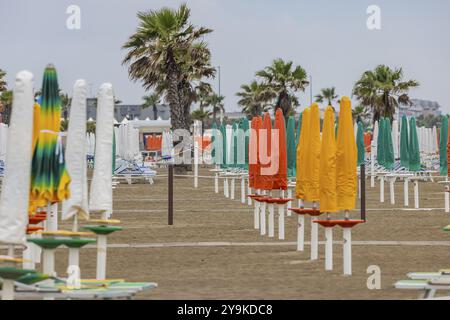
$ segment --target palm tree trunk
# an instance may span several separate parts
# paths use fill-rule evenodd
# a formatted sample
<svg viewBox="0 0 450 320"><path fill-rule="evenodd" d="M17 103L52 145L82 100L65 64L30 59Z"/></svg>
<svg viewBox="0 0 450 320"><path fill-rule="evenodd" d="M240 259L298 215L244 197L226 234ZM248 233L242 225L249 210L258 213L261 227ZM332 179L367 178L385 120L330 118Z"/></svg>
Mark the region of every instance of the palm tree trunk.
<svg viewBox="0 0 450 320"><path fill-rule="evenodd" d="M157 106L155 103L153 106L153 112L154 120L157 120L158 110L157 111Z"/></svg>

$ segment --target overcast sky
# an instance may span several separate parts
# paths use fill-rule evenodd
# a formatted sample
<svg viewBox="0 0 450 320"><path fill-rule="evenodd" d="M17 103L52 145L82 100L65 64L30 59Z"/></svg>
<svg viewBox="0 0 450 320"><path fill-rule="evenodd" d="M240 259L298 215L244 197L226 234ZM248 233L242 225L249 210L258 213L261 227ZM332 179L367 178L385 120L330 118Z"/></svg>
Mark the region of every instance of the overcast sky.
<svg viewBox="0 0 450 320"><path fill-rule="evenodd" d="M254 77L254 73L278 57L291 60L303 66L313 78L313 95L317 94L321 87L335 86L339 95L350 95L353 84L365 70L371 69L380 64L404 68L406 78L412 78L420 81L421 87L410 92L412 97L438 101L446 113L450 113L450 0L340 0L273 0L269 1L253 0L192 0L187 2L192 11L192 23L214 29L207 38L212 54L212 64L221 66L221 93L226 96L226 110L231 111L238 110L236 94L241 84L250 82ZM121 47L138 25L136 12L168 6L176 8L182 1L167 0L0 0L0 68L8 72L7 80L12 83L13 75L26 68L34 73L37 87L39 87L45 65L50 62L54 63L59 73L60 87L71 95L73 83L76 79L83 78L89 83L94 95L101 83L110 82L114 85L116 96L127 104L141 103L141 98L145 93L140 84L129 81L126 67L120 65L125 53ZM371 3L381 7L381 31L370 31L366 26L367 15L366 10ZM81 30L69 30L66 26L66 8L72 4L81 7ZM309 103L309 88L306 93L300 94L301 110ZM218 91L216 79L213 86Z"/></svg>

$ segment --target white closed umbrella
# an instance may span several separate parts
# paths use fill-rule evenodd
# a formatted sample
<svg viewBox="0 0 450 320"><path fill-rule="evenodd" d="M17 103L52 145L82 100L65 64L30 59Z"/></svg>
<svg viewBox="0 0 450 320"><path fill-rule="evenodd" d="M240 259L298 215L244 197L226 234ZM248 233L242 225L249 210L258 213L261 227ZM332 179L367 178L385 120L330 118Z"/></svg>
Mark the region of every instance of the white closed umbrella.
<svg viewBox="0 0 450 320"><path fill-rule="evenodd" d="M174 156L173 151L174 153L173 147L172 136L170 132L168 131L163 131L162 136L162 140L161 144L162 150L161 149L162 157L172 157Z"/></svg>
<svg viewBox="0 0 450 320"><path fill-rule="evenodd" d="M112 154L113 141L114 95L112 85L107 82L100 87L98 96L97 119L96 132L95 161L93 176L91 184L89 208L91 212L98 212L102 214L102 220L109 219L112 213L113 205L112 178L112 163L113 159ZM106 261L107 239L107 235L98 234L97 243L97 270L96 279L103 280L106 276Z"/></svg>
<svg viewBox="0 0 450 320"><path fill-rule="evenodd" d="M115 156L120 156L121 146L122 145L118 142L120 142L119 137L120 134L119 129L118 127L114 127L114 133L116 144L116 151Z"/></svg>
<svg viewBox="0 0 450 320"><path fill-rule="evenodd" d="M6 157L7 146L8 132L8 127L7 125L2 123L1 125L0 123L0 159L1 161L5 161Z"/></svg>
<svg viewBox="0 0 450 320"><path fill-rule="evenodd" d="M14 258L14 245L26 243L26 230L28 222L28 213L30 182L31 177L32 145L33 111L34 102L33 89L34 84L33 75L27 71L23 71L17 74L13 91L13 104L11 118L11 125L9 129L10 136L7 143L5 175L3 179L2 192L0 198L0 242L8 245L8 255ZM14 297L14 280L3 278L2 297L3 300L12 300Z"/></svg>
<svg viewBox="0 0 450 320"><path fill-rule="evenodd" d="M5 171L2 186L2 191L0 199L0 242L10 244L20 244L24 243L26 234L26 229L28 222L28 211L31 167L32 149L33 107L34 103L33 88L34 84L33 75L27 71L23 71L17 74L13 91L13 105L11 117L11 125L9 129L9 138L7 144Z"/></svg>
<svg viewBox="0 0 450 320"><path fill-rule="evenodd" d="M437 153L439 152L437 138L437 130L436 126L433 126L432 133L433 152L433 153Z"/></svg>
<svg viewBox="0 0 450 320"><path fill-rule="evenodd" d="M392 138L394 153L394 159L399 159L399 138L398 121L396 120L394 120L392 126Z"/></svg>
<svg viewBox="0 0 450 320"><path fill-rule="evenodd" d="M85 119L86 115L87 84L85 80L77 80L74 86L73 96L70 111L70 120L68 128L65 156L66 162L66 167L71 179L69 186L72 195L62 203L62 220L74 219L72 228L74 232L78 231L78 218L89 219L88 194L86 149L87 149L86 128L86 123ZM69 266L79 266L79 248L69 248Z"/></svg>

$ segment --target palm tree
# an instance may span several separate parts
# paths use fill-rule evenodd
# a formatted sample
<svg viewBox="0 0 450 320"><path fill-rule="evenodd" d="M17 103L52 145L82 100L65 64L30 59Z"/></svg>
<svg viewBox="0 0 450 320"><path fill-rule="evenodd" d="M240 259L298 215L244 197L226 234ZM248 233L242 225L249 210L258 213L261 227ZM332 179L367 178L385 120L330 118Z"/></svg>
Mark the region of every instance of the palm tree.
<svg viewBox="0 0 450 320"><path fill-rule="evenodd" d="M202 127L203 129L204 125L205 121L207 121L209 118L211 114L211 112L206 110L199 109L195 109L191 114L191 119L193 120L197 120L201 121Z"/></svg>
<svg viewBox="0 0 450 320"><path fill-rule="evenodd" d="M262 78L264 84L276 93L276 98L275 109L281 108L285 116L286 118L293 108L294 103L292 98L295 92L301 91L303 92L308 84L306 71L300 66L293 66L293 62L291 61L286 62L280 58L273 61L271 65L262 70L257 72L256 76ZM299 103L295 98L294 102Z"/></svg>
<svg viewBox="0 0 450 320"><path fill-rule="evenodd" d="M358 104L352 111L352 115L354 120L356 121L360 120L364 123L370 115L370 112L367 107L361 104Z"/></svg>
<svg viewBox="0 0 450 320"><path fill-rule="evenodd" d="M212 114L214 123L216 123L217 115L217 113L221 113L220 112L224 113L225 111L224 106L224 102L223 102L225 98L224 96L214 93L210 95L206 98L207 105L212 107Z"/></svg>
<svg viewBox="0 0 450 320"><path fill-rule="evenodd" d="M1 93L7 90L7 84L5 79L4 81L5 75L6 77L6 72L1 69L0 70L0 93Z"/></svg>
<svg viewBox="0 0 450 320"><path fill-rule="evenodd" d="M72 97L70 98L67 93L62 93L64 92L60 91L61 110L61 111L63 119L67 119L68 115L69 106L70 106Z"/></svg>
<svg viewBox="0 0 450 320"><path fill-rule="evenodd" d="M152 107L153 109L153 116L154 120L157 120L158 116L158 111L157 106L160 102L160 95L157 93L153 93L153 94L145 96L144 96L141 98L145 101L144 102L141 106L145 109L145 108Z"/></svg>
<svg viewBox="0 0 450 320"><path fill-rule="evenodd" d="M4 123L9 125L11 112L13 100L13 92L10 90L5 91L1 92L0 101L4 108L3 115L3 119L2 119Z"/></svg>
<svg viewBox="0 0 450 320"><path fill-rule="evenodd" d="M245 84L241 86L242 91L241 91L236 94L241 99L237 102L242 108L244 113L249 117L258 116L263 112L267 111L270 106L269 101L273 100L276 94L268 85L261 84L256 81L253 81L248 85Z"/></svg>
<svg viewBox="0 0 450 320"><path fill-rule="evenodd" d="M335 93L335 87L330 87L332 88L325 88L321 89L321 93L315 96L316 102L321 103L325 102L326 100L328 104L326 105L334 107L333 106L333 102L340 97Z"/></svg>
<svg viewBox="0 0 450 320"><path fill-rule="evenodd" d="M184 129L189 130L190 105L197 99L197 93L211 86L202 79L214 77L215 70L210 63L210 52L203 38L213 30L201 27L196 27L189 23L190 11L184 3L176 10L164 8L157 11L139 12L138 17L141 23L135 34L131 35L129 39L122 47L128 51L122 63L129 65L129 74L131 79L135 81L142 81L144 88L149 89L153 88L158 94L164 94L171 110L171 119L172 129Z"/></svg>
<svg viewBox="0 0 450 320"><path fill-rule="evenodd" d="M373 122L378 121L381 116L389 117L392 122L395 109L400 105L412 105L408 94L410 89L420 85L416 80L403 81L403 72L402 68L392 69L385 65L379 65L372 71L368 71L364 72L360 80L357 81L354 87L353 92L361 104L370 108L373 114Z"/></svg>

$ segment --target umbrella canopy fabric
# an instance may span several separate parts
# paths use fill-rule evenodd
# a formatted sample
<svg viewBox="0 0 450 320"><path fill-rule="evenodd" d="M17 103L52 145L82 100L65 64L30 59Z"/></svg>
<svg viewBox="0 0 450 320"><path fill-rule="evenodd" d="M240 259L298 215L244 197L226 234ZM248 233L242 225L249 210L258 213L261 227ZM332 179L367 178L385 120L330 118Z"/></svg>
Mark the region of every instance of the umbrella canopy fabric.
<svg viewBox="0 0 450 320"><path fill-rule="evenodd" d="M379 121L376 121L374 125L373 135L372 142L373 146L374 144L374 148L371 149L371 152L374 152L374 158L377 159L378 159L377 156L378 136L379 138Z"/></svg>
<svg viewBox="0 0 450 320"><path fill-rule="evenodd" d="M409 170L412 171L419 171L421 166L420 159L420 155L418 138L416 126L416 121L414 117L412 117L409 122L410 128L409 127L410 131L409 130L410 135L409 144Z"/></svg>
<svg viewBox="0 0 450 320"><path fill-rule="evenodd" d="M448 164L447 155L448 133L448 116L443 116L440 131L439 151L440 165L440 175L443 176L447 176L448 174Z"/></svg>
<svg viewBox="0 0 450 320"><path fill-rule="evenodd" d="M218 135L217 130L217 125L214 121L211 127L211 163L216 165L220 163L216 157L217 154L216 143Z"/></svg>
<svg viewBox="0 0 450 320"><path fill-rule="evenodd" d="M306 170L305 191L305 200L307 201L314 202L319 201L319 183L320 161L321 138L320 137L320 122L319 107L317 103L313 103L310 110L309 129L310 132L306 151Z"/></svg>
<svg viewBox="0 0 450 320"><path fill-rule="evenodd" d="M66 164L69 175L72 177L69 185L71 192L71 197L63 202L62 209L62 219L65 220L77 215L82 218L89 219L88 196L87 171L87 161L85 153L86 147L86 139L84 138L86 134L86 110L87 88L86 80L77 80L74 86L73 96L70 111L70 121L68 127L65 155L66 159Z"/></svg>
<svg viewBox="0 0 450 320"><path fill-rule="evenodd" d="M234 120L232 126L231 145L231 151L230 158L231 162L230 167L234 168L239 167L238 164L238 123Z"/></svg>
<svg viewBox="0 0 450 320"><path fill-rule="evenodd" d="M379 124L379 128L377 140L377 161L380 165L384 166L385 156L385 145L384 141L385 137L384 131L385 127L385 120L384 118L380 118Z"/></svg>
<svg viewBox="0 0 450 320"><path fill-rule="evenodd" d="M296 147L297 147L299 143L301 132L302 123L302 119L303 113L300 113L298 122L297 126L296 137L296 143L295 141Z"/></svg>
<svg viewBox="0 0 450 320"><path fill-rule="evenodd" d="M357 127L357 133L356 137L357 149L358 153L357 154L357 162L358 166L364 163L365 159L365 150L364 135L364 131L362 122L358 122Z"/></svg>
<svg viewBox="0 0 450 320"><path fill-rule="evenodd" d="M322 133L322 139L320 155L320 175L319 179L320 185L320 208L321 212L338 212L337 205L336 180L336 141L334 129L334 112L332 107L329 106L325 109Z"/></svg>
<svg viewBox="0 0 450 320"><path fill-rule="evenodd" d="M105 213L108 218L112 213L112 173L111 175L112 161L113 129L114 105L114 97L112 85L107 83L101 85L98 95L96 136L95 163L92 181L91 182L89 208L91 212L100 212Z"/></svg>
<svg viewBox="0 0 450 320"><path fill-rule="evenodd" d="M397 119L392 122L392 142L394 155L394 159L399 159L399 127Z"/></svg>
<svg viewBox="0 0 450 320"><path fill-rule="evenodd" d="M274 149L275 155L273 155L272 159L278 162L278 169L276 173L273 178L273 184L272 189L287 190L287 184L288 186L287 177L287 160L286 137L286 127L282 109L278 107L275 114L275 121L274 126L275 130L278 130L278 147L276 144ZM273 143L277 143L274 140Z"/></svg>
<svg viewBox="0 0 450 320"><path fill-rule="evenodd" d="M272 190L273 186L273 176L266 172L270 172L271 165L271 153L272 145L271 141L272 131L272 124L270 115L267 111L264 115L262 126L262 129L259 136L259 158L261 166L260 169L260 174L257 180L258 189L267 190Z"/></svg>
<svg viewBox="0 0 450 320"><path fill-rule="evenodd" d="M237 163L237 167L243 169L248 169L248 120L245 118L241 118L238 124L237 134L236 136L237 140L236 149L237 157L236 155Z"/></svg>
<svg viewBox="0 0 450 320"><path fill-rule="evenodd" d="M7 146L8 132L8 127L6 124L2 123L0 125L0 159L1 161L5 161L6 157Z"/></svg>
<svg viewBox="0 0 450 320"><path fill-rule="evenodd" d="M222 157L221 168L226 170L228 161L227 160L227 135L226 128L224 124L221 124L220 129L221 134L222 138Z"/></svg>
<svg viewBox="0 0 450 320"><path fill-rule="evenodd" d="M405 115L404 117L403 115L402 119L400 135L400 160L401 166L406 167L404 168L409 168L409 146L408 125L408 121Z"/></svg>
<svg viewBox="0 0 450 320"><path fill-rule="evenodd" d="M296 173L296 147L295 124L295 119L292 115L288 119L286 134L287 138L286 139L287 164L287 176L290 177L295 177Z"/></svg>
<svg viewBox="0 0 450 320"><path fill-rule="evenodd" d="M302 116L302 126L300 134L299 142L297 146L297 150L296 175L296 197L303 200L305 199L306 191L306 185L305 181L307 180L307 145L309 140L310 132L310 106L303 111Z"/></svg>
<svg viewBox="0 0 450 320"><path fill-rule="evenodd" d="M389 118L385 118L385 121L383 131L384 136L383 143L385 144L384 153L384 162L383 164L386 169L391 170L394 166L394 152L392 136L392 132Z"/></svg>
<svg viewBox="0 0 450 320"><path fill-rule="evenodd" d="M352 126L352 117L351 102L348 97L344 97L341 99L339 119L339 127L337 141L336 163L337 179L337 192L338 210L351 210L355 208L356 195L357 191L357 176L356 172L357 160L357 148Z"/></svg>
<svg viewBox="0 0 450 320"><path fill-rule="evenodd" d="M257 189L256 182L259 170L259 143L258 139L259 135L260 123L261 117L253 117L251 123L251 127L249 143L249 187Z"/></svg>
<svg viewBox="0 0 450 320"><path fill-rule="evenodd" d="M59 135L61 114L61 102L59 94L59 89L56 70L51 64L45 68L42 88L39 133L36 147L34 151L32 166L31 181L30 200L32 211L36 208L45 206L49 203L55 203L67 199L70 195L69 188L70 178L66 169L61 138Z"/></svg>
<svg viewBox="0 0 450 320"><path fill-rule="evenodd" d="M244 131L245 135L245 162L244 169L248 170L249 162L249 144L250 134L249 121L245 116L242 121L242 127Z"/></svg>
<svg viewBox="0 0 450 320"><path fill-rule="evenodd" d="M172 137L170 131L164 130L162 134L161 150L161 154L163 158L173 158L174 156L173 144ZM220 156L222 151L220 149Z"/></svg>
<svg viewBox="0 0 450 320"><path fill-rule="evenodd" d="M27 223L28 225L28 210L30 179L32 152L32 137L33 119L33 105L34 103L33 92L34 83L32 74L27 71L22 71L16 75L13 93L13 102L9 132L9 137L6 148L6 155L5 172L2 184L2 190L0 198L0 242L10 244L21 244L25 242Z"/></svg>

